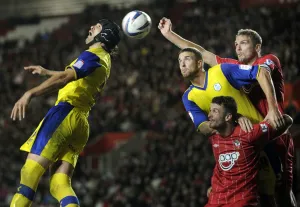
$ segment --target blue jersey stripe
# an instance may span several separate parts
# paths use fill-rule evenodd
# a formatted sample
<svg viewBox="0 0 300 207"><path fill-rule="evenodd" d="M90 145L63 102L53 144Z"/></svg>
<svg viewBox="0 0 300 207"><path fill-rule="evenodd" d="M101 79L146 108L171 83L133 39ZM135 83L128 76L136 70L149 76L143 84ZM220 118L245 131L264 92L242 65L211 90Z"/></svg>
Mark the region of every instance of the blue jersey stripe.
<svg viewBox="0 0 300 207"><path fill-rule="evenodd" d="M80 204L78 198L75 196L68 196L64 198L60 201L60 205L63 207L65 207L70 204L77 204L79 206Z"/></svg>
<svg viewBox="0 0 300 207"><path fill-rule="evenodd" d="M68 103L64 102L65 103L60 103L57 105L51 108L46 115L40 128L34 143L31 149L31 153L35 154L40 155L46 145L51 138L53 134L57 128L69 113L74 107Z"/></svg>

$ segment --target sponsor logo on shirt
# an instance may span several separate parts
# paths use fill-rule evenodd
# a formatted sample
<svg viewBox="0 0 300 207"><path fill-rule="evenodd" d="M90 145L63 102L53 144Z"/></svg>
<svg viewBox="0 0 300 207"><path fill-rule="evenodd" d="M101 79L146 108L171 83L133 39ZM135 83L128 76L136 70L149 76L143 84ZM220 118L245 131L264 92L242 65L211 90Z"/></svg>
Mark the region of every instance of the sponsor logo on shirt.
<svg viewBox="0 0 300 207"><path fill-rule="evenodd" d="M216 91L220 91L222 87L220 84L221 83L218 83L214 84L214 90Z"/></svg>
<svg viewBox="0 0 300 207"><path fill-rule="evenodd" d="M250 65L239 65L239 69L244 70L249 70L253 67Z"/></svg>
<svg viewBox="0 0 300 207"><path fill-rule="evenodd" d="M260 126L262 130L262 132L267 132L268 130L268 126L265 124L260 124Z"/></svg>
<svg viewBox="0 0 300 207"><path fill-rule="evenodd" d="M84 65L84 61L82 60L78 60L72 65L75 67L79 69Z"/></svg>
<svg viewBox="0 0 300 207"><path fill-rule="evenodd" d="M219 161L218 159L219 164L222 169L222 170L227 171L231 169L232 169L232 168L237 160L238 160L240 154L238 153L240 152L229 152L231 153L220 154L219 157Z"/></svg>

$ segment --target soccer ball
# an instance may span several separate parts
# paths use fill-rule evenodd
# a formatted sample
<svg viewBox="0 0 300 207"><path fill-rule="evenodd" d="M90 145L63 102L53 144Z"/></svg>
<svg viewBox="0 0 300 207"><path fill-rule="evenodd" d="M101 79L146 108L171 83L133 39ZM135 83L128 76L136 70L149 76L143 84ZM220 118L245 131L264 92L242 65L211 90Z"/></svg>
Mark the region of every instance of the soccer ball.
<svg viewBox="0 0 300 207"><path fill-rule="evenodd" d="M122 28L124 32L126 35L127 36L131 38L140 39L144 38L150 31L151 27L151 19L149 15L142 11L135 10L130 12L123 18L122 23Z"/></svg>

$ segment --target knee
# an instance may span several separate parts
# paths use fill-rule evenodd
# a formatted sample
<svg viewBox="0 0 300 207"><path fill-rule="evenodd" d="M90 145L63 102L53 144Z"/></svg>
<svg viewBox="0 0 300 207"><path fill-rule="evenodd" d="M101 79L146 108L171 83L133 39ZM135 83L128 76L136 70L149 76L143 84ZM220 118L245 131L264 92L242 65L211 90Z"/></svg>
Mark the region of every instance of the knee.
<svg viewBox="0 0 300 207"><path fill-rule="evenodd" d="M39 164L38 162L31 160L26 160L25 164L24 165L21 170L21 183L26 183L24 184L35 182L39 180L42 175L43 175L45 171L44 167Z"/></svg>
<svg viewBox="0 0 300 207"><path fill-rule="evenodd" d="M68 175L61 173L56 173L51 177L50 182L50 192L52 196L56 198L61 196L58 195L60 190L62 192L66 191L70 191L71 187L71 179Z"/></svg>

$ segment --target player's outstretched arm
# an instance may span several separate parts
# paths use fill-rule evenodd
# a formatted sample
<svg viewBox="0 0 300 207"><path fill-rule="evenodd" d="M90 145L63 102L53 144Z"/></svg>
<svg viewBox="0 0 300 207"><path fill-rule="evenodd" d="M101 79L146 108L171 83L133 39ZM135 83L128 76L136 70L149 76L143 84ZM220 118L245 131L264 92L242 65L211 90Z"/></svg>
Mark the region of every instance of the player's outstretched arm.
<svg viewBox="0 0 300 207"><path fill-rule="evenodd" d="M76 74L74 70L73 69L70 69L63 71L55 74L45 81L38 86L31 89L24 93L24 94L15 104L11 113L11 117L14 121L18 117L20 121L21 120L25 118L25 112L28 105L29 104L32 97L43 95L54 91L59 89L63 87L68 83L76 79Z"/></svg>
<svg viewBox="0 0 300 207"><path fill-rule="evenodd" d="M208 51L201 46L194 43L183 38L174 32L172 30L172 25L171 20L164 17L160 20L158 27L160 30L163 36L178 47L182 49L188 47L193 47L199 50L201 53L203 57L204 62L211 66L211 67L218 64L216 59L216 55Z"/></svg>
<svg viewBox="0 0 300 207"><path fill-rule="evenodd" d="M28 66L24 67L24 70L31 72L33 74L37 74L41 76L52 76L59 73L64 72L62 71L54 71L46 69L41 66L37 65L30 65L32 66Z"/></svg>

